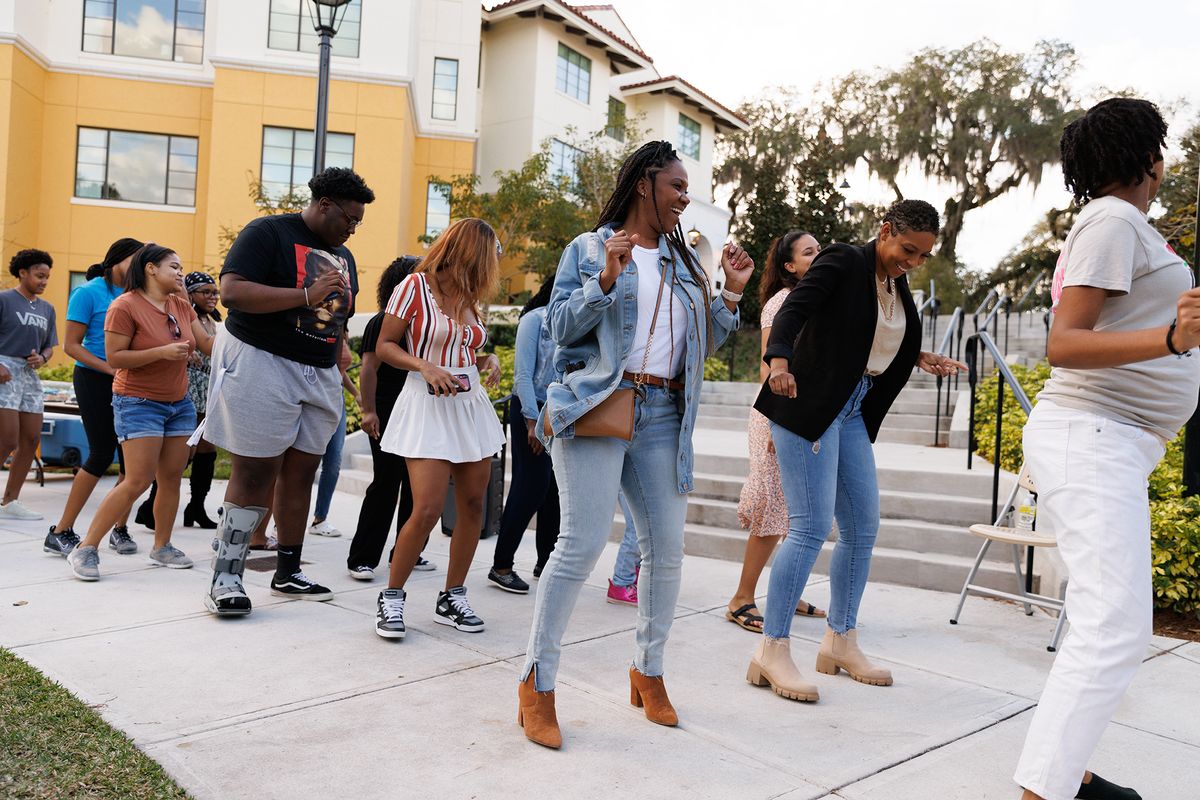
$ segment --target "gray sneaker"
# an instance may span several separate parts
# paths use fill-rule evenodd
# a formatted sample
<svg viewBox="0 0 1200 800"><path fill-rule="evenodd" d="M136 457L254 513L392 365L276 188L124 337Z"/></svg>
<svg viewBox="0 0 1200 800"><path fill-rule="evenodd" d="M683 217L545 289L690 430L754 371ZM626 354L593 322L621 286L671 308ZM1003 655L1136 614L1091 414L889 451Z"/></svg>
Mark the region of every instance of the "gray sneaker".
<svg viewBox="0 0 1200 800"><path fill-rule="evenodd" d="M93 546L76 546L67 556L67 560L75 577L84 581L98 581L100 577L99 568L99 557L97 548Z"/></svg>
<svg viewBox="0 0 1200 800"><path fill-rule="evenodd" d="M138 545L131 537L126 526L116 526L111 532L109 538L109 547L121 555L137 553Z"/></svg>
<svg viewBox="0 0 1200 800"><path fill-rule="evenodd" d="M153 566L160 566L175 569L187 569L193 567L193 561L179 549L169 543L161 547L152 550L149 555L149 563Z"/></svg>

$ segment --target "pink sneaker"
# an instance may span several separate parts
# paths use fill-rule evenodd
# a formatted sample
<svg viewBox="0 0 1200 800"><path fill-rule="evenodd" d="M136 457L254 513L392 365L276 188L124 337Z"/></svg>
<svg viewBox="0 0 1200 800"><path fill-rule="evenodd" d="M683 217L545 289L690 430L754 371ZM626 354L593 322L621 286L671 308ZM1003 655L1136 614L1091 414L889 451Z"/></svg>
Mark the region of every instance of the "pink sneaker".
<svg viewBox="0 0 1200 800"><path fill-rule="evenodd" d="M638 601L637 584L635 583L629 586L622 586L616 585L610 578L607 596L607 602L615 604L638 606Z"/></svg>

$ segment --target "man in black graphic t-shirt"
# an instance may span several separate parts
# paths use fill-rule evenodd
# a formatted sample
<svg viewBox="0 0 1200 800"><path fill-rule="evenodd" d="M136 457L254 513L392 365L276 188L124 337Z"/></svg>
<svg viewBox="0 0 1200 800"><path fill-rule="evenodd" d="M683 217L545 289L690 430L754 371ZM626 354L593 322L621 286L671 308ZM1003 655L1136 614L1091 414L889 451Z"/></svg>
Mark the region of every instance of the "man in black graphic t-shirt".
<svg viewBox="0 0 1200 800"><path fill-rule="evenodd" d="M229 311L224 332L214 348L204 438L231 452L232 464L207 607L217 615L245 615L252 609L241 581L250 536L268 512L273 485L279 541L276 573L271 583L272 594L314 600L331 600L332 592L305 576L299 564L313 481L322 456L339 422L343 400L337 357L358 289L354 258L344 244L357 229L374 194L361 178L349 169L328 168L309 181L313 199L302 212L253 219L237 237L221 270L221 295Z"/></svg>

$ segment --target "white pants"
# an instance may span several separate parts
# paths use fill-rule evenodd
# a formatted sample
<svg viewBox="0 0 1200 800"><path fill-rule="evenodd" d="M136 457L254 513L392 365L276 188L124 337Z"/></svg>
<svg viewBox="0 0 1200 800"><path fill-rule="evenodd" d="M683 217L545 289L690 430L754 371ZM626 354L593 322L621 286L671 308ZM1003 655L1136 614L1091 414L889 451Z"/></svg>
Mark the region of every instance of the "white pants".
<svg viewBox="0 0 1200 800"><path fill-rule="evenodd" d="M1147 479L1165 451L1160 441L1146 430L1093 414L1042 401L1036 406L1024 430L1024 454L1038 492L1038 526L1054 533L1070 577L1065 603L1070 629L1050 673L1033 718L1014 779L1023 787L1049 800L1069 800L1075 798L1095 747L1145 656L1152 633L1152 600L1149 509Z"/></svg>

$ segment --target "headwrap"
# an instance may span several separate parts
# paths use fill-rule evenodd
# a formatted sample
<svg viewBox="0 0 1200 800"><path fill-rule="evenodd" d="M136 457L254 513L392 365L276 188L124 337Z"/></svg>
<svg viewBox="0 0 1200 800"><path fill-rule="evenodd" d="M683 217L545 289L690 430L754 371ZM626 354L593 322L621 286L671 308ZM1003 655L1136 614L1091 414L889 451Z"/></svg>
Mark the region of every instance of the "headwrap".
<svg viewBox="0 0 1200 800"><path fill-rule="evenodd" d="M202 286L209 285L215 285L215 281L212 276L205 272L199 271L194 271L187 274L184 279L185 290L189 293Z"/></svg>

